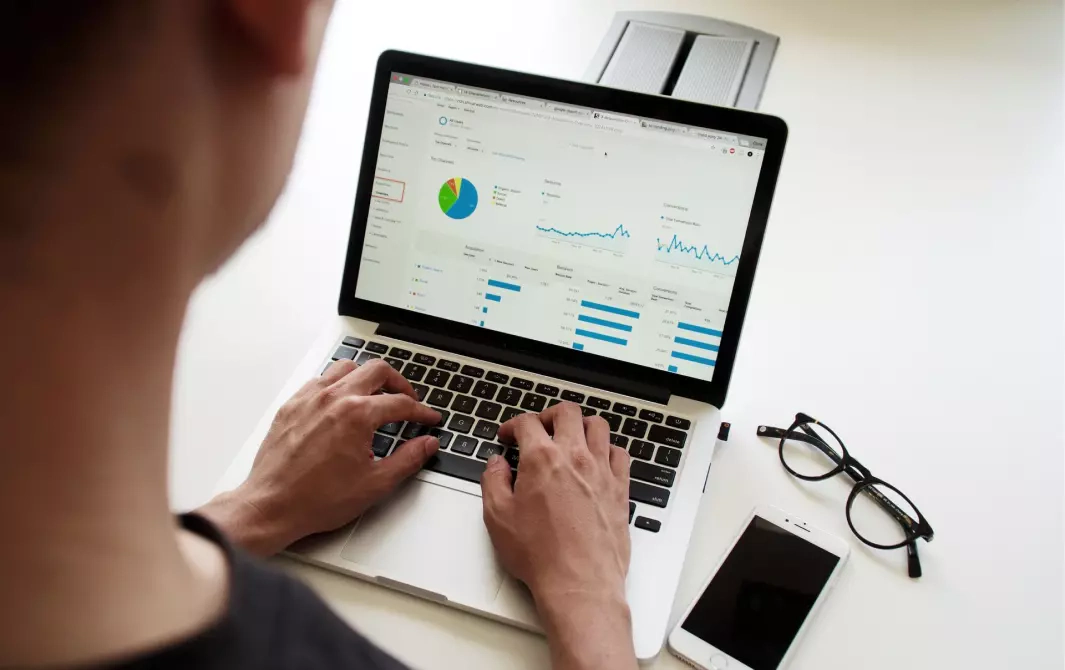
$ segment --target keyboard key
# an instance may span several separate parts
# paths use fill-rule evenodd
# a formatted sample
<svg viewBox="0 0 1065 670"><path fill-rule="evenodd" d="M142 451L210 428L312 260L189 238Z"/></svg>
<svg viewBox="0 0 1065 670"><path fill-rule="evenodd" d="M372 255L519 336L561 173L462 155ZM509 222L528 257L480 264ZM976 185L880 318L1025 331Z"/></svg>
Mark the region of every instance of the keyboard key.
<svg viewBox="0 0 1065 670"><path fill-rule="evenodd" d="M648 442L640 440L633 440L629 452L633 458L651 461L654 451L654 445Z"/></svg>
<svg viewBox="0 0 1065 670"><path fill-rule="evenodd" d="M380 358L380 356L376 354L365 351L361 354L360 354L356 362L359 365L363 365L370 361L370 360Z"/></svg>
<svg viewBox="0 0 1065 670"><path fill-rule="evenodd" d="M469 365L464 365L461 370L462 373L471 377L480 378L484 376L484 370L481 368Z"/></svg>
<svg viewBox="0 0 1065 670"><path fill-rule="evenodd" d="M622 422L622 417L619 415L604 411L599 414L608 424L611 432L616 432L620 429Z"/></svg>
<svg viewBox="0 0 1065 670"><path fill-rule="evenodd" d="M478 484L485 469L485 463L444 452L437 452L423 467L427 470L452 476Z"/></svg>
<svg viewBox="0 0 1065 670"><path fill-rule="evenodd" d="M519 390L509 387L502 387L499 392L496 398L497 401L505 405L513 406L517 405L522 394Z"/></svg>
<svg viewBox="0 0 1065 670"><path fill-rule="evenodd" d="M590 407L585 406L581 406L581 411L583 416L587 417L596 415L596 410Z"/></svg>
<svg viewBox="0 0 1065 670"><path fill-rule="evenodd" d="M459 435L454 439L451 451L468 456L472 455L478 444L478 440L469 436Z"/></svg>
<svg viewBox="0 0 1065 670"><path fill-rule="evenodd" d="M610 433L610 443L617 447L623 448L627 447L629 441L628 437L614 433Z"/></svg>
<svg viewBox="0 0 1065 670"><path fill-rule="evenodd" d="M429 433L431 427L416 423L408 422L400 435L401 438L405 440L409 440Z"/></svg>
<svg viewBox="0 0 1065 670"><path fill-rule="evenodd" d="M332 355L332 360L337 360L344 359L353 360L358 352L355 348L342 345L340 345Z"/></svg>
<svg viewBox="0 0 1065 670"><path fill-rule="evenodd" d="M561 399L564 401L569 401L577 403L583 403L585 399L585 395L581 393L569 390L563 390L561 393Z"/></svg>
<svg viewBox="0 0 1065 670"><path fill-rule="evenodd" d="M661 412L645 409L641 409L639 413L639 418L649 422L660 423L663 421L664 417Z"/></svg>
<svg viewBox="0 0 1065 670"><path fill-rule="evenodd" d="M558 396L559 392L559 388L555 386L542 383L538 383L535 388L536 392L550 397L554 397Z"/></svg>
<svg viewBox="0 0 1065 670"><path fill-rule="evenodd" d="M357 349L362 348L365 344L365 340L355 337L344 337L342 343L343 345Z"/></svg>
<svg viewBox="0 0 1065 670"><path fill-rule="evenodd" d="M641 516L636 518L635 527L641 529L656 533L660 530L661 522L657 520Z"/></svg>
<svg viewBox="0 0 1065 670"><path fill-rule="evenodd" d="M423 402L429 390L429 387L423 384L412 384L412 388L413 388L416 394L417 398L419 402Z"/></svg>
<svg viewBox="0 0 1065 670"><path fill-rule="evenodd" d="M390 435L397 435L400 431L403 426L403 421L398 421L385 424L378 428L378 432L384 433Z"/></svg>
<svg viewBox="0 0 1065 670"><path fill-rule="evenodd" d="M686 440L686 434L678 430L657 425L650 428L647 438L651 441L673 447L682 448Z"/></svg>
<svg viewBox="0 0 1065 670"><path fill-rule="evenodd" d="M447 422L451 412L444 410L437 410L440 415L440 419L433 427L443 427Z"/></svg>
<svg viewBox="0 0 1065 670"><path fill-rule="evenodd" d="M532 412L539 412L544 409L547 399L543 396L532 393L527 393L522 400L520 406L524 410Z"/></svg>
<svg viewBox="0 0 1065 670"><path fill-rule="evenodd" d="M430 435L437 437L439 443L440 449L447 449L453 437L453 433L437 428L430 429Z"/></svg>
<svg viewBox="0 0 1065 670"><path fill-rule="evenodd" d="M610 409L611 404L609 400L604 399L593 396L589 396L586 401L587 405L597 409Z"/></svg>
<svg viewBox="0 0 1065 670"><path fill-rule="evenodd" d="M664 508L668 503L670 492L669 490L654 486L635 480L630 479L629 490L629 496L631 500Z"/></svg>
<svg viewBox="0 0 1065 670"><path fill-rule="evenodd" d="M404 365L404 361L400 359L392 357L386 356L384 359L391 367L397 371L401 371Z"/></svg>
<svg viewBox="0 0 1065 670"><path fill-rule="evenodd" d="M486 461L492 456L502 454L504 449L501 445L484 442L481 446L476 455L477 458Z"/></svg>
<svg viewBox="0 0 1065 670"><path fill-rule="evenodd" d="M488 401L482 401L475 412L475 416L493 421L497 419L503 408L500 404Z"/></svg>
<svg viewBox="0 0 1065 670"><path fill-rule="evenodd" d="M473 435L484 440L491 440L495 439L499 426L499 425L491 421L483 420L484 419L478 421L476 426L473 431Z"/></svg>
<svg viewBox="0 0 1065 670"><path fill-rule="evenodd" d="M432 369L429 373L425 380L426 383L438 387L443 387L447 382L450 377L450 373L437 369Z"/></svg>
<svg viewBox="0 0 1065 670"><path fill-rule="evenodd" d="M458 412L467 413L467 414L472 413L477 404L477 400L469 396L459 395L455 399L451 406L452 409Z"/></svg>
<svg viewBox="0 0 1065 670"><path fill-rule="evenodd" d="M379 434L374 434L372 444L372 450L375 456L382 458L386 456L394 441L393 438Z"/></svg>
<svg viewBox="0 0 1065 670"><path fill-rule="evenodd" d="M671 487L674 482L676 471L670 468L658 466L642 461L631 461L630 472L631 478L667 487Z"/></svg>
<svg viewBox="0 0 1065 670"><path fill-rule="evenodd" d="M687 430L690 428L691 424L690 420L672 416L666 418L666 425L675 428L683 430Z"/></svg>
<svg viewBox="0 0 1065 670"><path fill-rule="evenodd" d="M526 413L525 411L519 408L513 407L507 407L503 412L499 420L504 423L514 417Z"/></svg>
<svg viewBox="0 0 1065 670"><path fill-rule="evenodd" d="M367 351L379 354L384 354L389 350L387 345L375 342L371 342L367 344L366 343L365 347Z"/></svg>
<svg viewBox="0 0 1065 670"><path fill-rule="evenodd" d="M557 398L551 398L548 402L548 407L551 407L556 405L561 404L562 401Z"/></svg>
<svg viewBox="0 0 1065 670"><path fill-rule="evenodd" d="M681 451L667 447L660 447L656 454L655 461L654 462L676 468L679 464L681 459Z"/></svg>
<svg viewBox="0 0 1065 670"><path fill-rule="evenodd" d="M469 393L474 380L470 377L459 375L455 375L448 386L448 389L461 393Z"/></svg>
<svg viewBox="0 0 1065 670"><path fill-rule="evenodd" d="M504 456L505 460L507 461L511 468L516 470L519 466L520 453L517 448L511 447L506 452Z"/></svg>
<svg viewBox="0 0 1065 670"><path fill-rule="evenodd" d="M632 418L627 418L624 422L621 432L626 435L638 438L643 438L646 433L648 424L644 421Z"/></svg>
<svg viewBox="0 0 1065 670"><path fill-rule="evenodd" d="M631 524L633 516L633 515L635 511L636 505L634 502L630 501L629 504L629 521Z"/></svg>
<svg viewBox="0 0 1065 670"><path fill-rule="evenodd" d="M405 360L409 360L413 354L408 350L402 349L397 347L393 347L389 353L393 357Z"/></svg>
<svg viewBox="0 0 1065 670"><path fill-rule="evenodd" d="M533 387L533 383L531 380L515 377L510 380L510 385L516 388L524 390L531 390Z"/></svg>
<svg viewBox="0 0 1065 670"><path fill-rule="evenodd" d="M486 375L486 380L494 383L501 384L505 384L509 381L509 376L505 374L494 371L489 371Z"/></svg>
<svg viewBox="0 0 1065 670"><path fill-rule="evenodd" d="M495 384L485 381L478 381L473 389L473 395L479 398L491 400L495 396L498 386Z"/></svg>
<svg viewBox="0 0 1065 670"><path fill-rule="evenodd" d="M427 370L427 368L423 365L412 363L408 363L404 368L402 372L403 377L413 382L421 381Z"/></svg>
<svg viewBox="0 0 1065 670"><path fill-rule="evenodd" d="M636 407L626 404L618 402L615 402L613 406L613 411L619 414L630 416L636 416L637 411Z"/></svg>
<svg viewBox="0 0 1065 670"><path fill-rule="evenodd" d="M462 414L455 414L448 424L448 429L465 434L470 432L474 425L474 419L470 416Z"/></svg>
<svg viewBox="0 0 1065 670"><path fill-rule="evenodd" d="M456 362L444 359L440 359L437 363L437 367L450 372L456 372L460 369L460 365Z"/></svg>
<svg viewBox="0 0 1065 670"><path fill-rule="evenodd" d="M427 400L427 404L446 408L450 403L453 397L453 393L440 389L433 389L429 395Z"/></svg>
<svg viewBox="0 0 1065 670"><path fill-rule="evenodd" d="M432 356L422 353L416 353L413 358L414 362L424 365L429 366L433 366L436 362L436 358Z"/></svg>

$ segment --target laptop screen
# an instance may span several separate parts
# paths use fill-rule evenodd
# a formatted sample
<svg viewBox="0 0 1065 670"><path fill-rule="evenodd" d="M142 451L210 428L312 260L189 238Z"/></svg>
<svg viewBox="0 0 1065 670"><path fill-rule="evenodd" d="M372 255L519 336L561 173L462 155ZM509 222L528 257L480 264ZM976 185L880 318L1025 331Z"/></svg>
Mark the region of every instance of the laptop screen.
<svg viewBox="0 0 1065 670"><path fill-rule="evenodd" d="M357 298L704 380L711 381L766 145L766 139L722 132L392 73L389 88L356 291Z"/></svg>

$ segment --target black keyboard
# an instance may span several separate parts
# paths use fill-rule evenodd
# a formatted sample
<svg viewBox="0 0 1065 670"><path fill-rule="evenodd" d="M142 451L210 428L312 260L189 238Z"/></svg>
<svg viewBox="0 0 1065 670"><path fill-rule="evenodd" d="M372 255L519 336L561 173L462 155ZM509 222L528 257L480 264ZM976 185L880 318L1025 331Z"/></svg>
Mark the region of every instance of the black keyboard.
<svg viewBox="0 0 1065 670"><path fill-rule="evenodd" d="M685 447L693 425L692 420L667 414L662 407L641 407L631 400L613 400L566 387L564 382L538 382L478 364L463 364L437 354L417 351L417 346L346 337L337 346L322 372L334 361L346 359L362 364L381 356L413 384L420 400L442 413L442 421L435 426L399 422L380 427L374 437L373 453L381 459L407 440L427 433L436 436L441 444L438 454L425 465L425 469L478 484L491 455L502 454L517 475L519 447L499 442L497 434L500 424L524 412L539 412L561 401L577 402L585 416L601 415L609 426L611 444L630 453L630 521L635 518L634 528L659 533L662 520L635 514L638 510L658 516L669 504L671 491L684 460Z"/></svg>

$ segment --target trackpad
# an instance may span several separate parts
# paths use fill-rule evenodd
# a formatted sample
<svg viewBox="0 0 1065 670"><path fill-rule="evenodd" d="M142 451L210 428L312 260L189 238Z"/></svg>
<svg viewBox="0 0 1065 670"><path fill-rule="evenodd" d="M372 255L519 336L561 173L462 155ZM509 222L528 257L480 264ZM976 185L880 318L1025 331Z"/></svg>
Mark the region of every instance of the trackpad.
<svg viewBox="0 0 1065 670"><path fill-rule="evenodd" d="M399 491L393 498L364 516L341 552L342 558L359 564L370 574L432 592L461 603L492 603L504 577L482 521L482 505L480 497L415 479Z"/></svg>

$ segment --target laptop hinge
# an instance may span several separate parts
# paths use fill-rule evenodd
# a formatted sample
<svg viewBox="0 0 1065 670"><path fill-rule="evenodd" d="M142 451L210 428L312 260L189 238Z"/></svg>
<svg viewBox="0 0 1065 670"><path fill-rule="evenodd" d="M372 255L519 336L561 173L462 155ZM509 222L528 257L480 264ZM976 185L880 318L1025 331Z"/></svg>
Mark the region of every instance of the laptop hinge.
<svg viewBox="0 0 1065 670"><path fill-rule="evenodd" d="M671 394L668 389L589 370L561 364L533 355L498 347L471 342L449 336L397 324L381 323L376 330L377 334L452 352L575 382L584 385L598 388L615 393L634 397L658 404L667 405Z"/></svg>

